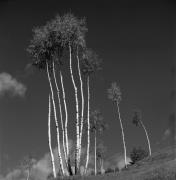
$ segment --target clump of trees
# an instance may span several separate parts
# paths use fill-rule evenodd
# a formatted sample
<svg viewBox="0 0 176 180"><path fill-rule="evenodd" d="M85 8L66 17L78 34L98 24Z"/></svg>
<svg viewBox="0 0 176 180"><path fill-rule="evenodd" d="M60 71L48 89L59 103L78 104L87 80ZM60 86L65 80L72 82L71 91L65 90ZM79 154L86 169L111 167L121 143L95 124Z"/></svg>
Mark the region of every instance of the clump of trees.
<svg viewBox="0 0 176 180"><path fill-rule="evenodd" d="M97 110L90 112L91 95L90 80L91 76L97 71L101 69L101 61L97 54L91 49L87 47L85 38L88 30L86 26L86 22L85 18L76 18L72 13L67 13L62 16L58 15L43 26L37 27L33 29L33 36L27 49L27 50L31 57L33 66L39 70L45 72L47 77L49 86L48 111L48 142L51 158L51 162L53 174L51 177L57 178L55 160L53 152L52 145L51 128L52 112L54 115L54 121L56 126L57 146L60 172L62 176L67 176L80 173L82 148L83 131L85 130L87 139L86 146L86 155L84 167L84 174L86 174L88 170L90 151L90 133L93 132L94 136L95 176L97 173L97 157L100 163L100 168L103 172L103 153L97 147L97 134L103 131L106 127L100 112ZM74 171L73 171L71 159L71 155L68 142L68 125L70 118L68 108L67 90L66 88L63 74L64 68L69 69L69 74L72 84L74 95L74 100L75 104L74 108L75 132L75 140ZM120 110L120 103L122 99L122 95L119 85L118 87L115 81L108 90L108 97L116 106L121 129L124 152L125 167L127 165L127 158L125 136ZM149 149L149 154L151 155L150 143L147 131L142 121L137 112L134 112L133 122L136 126L141 125L146 133ZM65 64L69 64L69 67L63 66ZM82 96L78 96L79 92ZM56 105L57 101L59 106Z"/></svg>
<svg viewBox="0 0 176 180"><path fill-rule="evenodd" d="M148 152L144 149L140 147L136 148L137 147L134 147L131 152L130 155L131 161L132 159L132 164L134 164L139 161L143 159L148 156Z"/></svg>
<svg viewBox="0 0 176 180"><path fill-rule="evenodd" d="M56 127L57 137L57 145L59 161L59 164L62 175L73 175L71 165L68 141L68 128L69 118L67 106L67 101L64 83L64 78L62 74L63 69L63 65L68 59L69 63L70 77L73 85L73 89L75 96L75 128L76 134L75 157L75 174L79 173L80 167L82 144L83 127L84 123L84 119L87 119L87 140L88 138L87 147L87 155L85 169L85 173L86 173L88 166L89 161L90 137L90 75L100 68L100 62L98 58L97 54L90 49L86 47L85 35L87 31L86 23L85 18L76 18L72 13L67 13L62 16L58 15L55 18L48 22L44 26L33 28L33 37L27 49L32 59L32 65L38 69L46 72L50 88L49 97L48 129L48 139L50 152L51 156L53 173L54 178L56 178L56 171L55 162L52 150L51 143L51 130L50 126L52 109L53 109L55 123ZM86 80L87 90L87 118L84 118L85 107L85 98L83 85L84 81L84 76ZM78 77L75 76L73 72L73 62L77 64ZM80 90L76 82L76 78L80 78L79 79ZM81 99L78 98L78 90L81 94ZM62 158L62 153L61 147L63 147L64 158ZM62 107L61 98L63 99L64 104L64 108ZM58 109L56 105L57 100L60 108ZM54 97L56 93L58 100ZM58 86L60 80L61 87ZM61 115L59 118L57 114ZM65 114L65 120L63 118ZM59 123L58 119L61 119ZM58 126L61 123L61 127ZM58 73L59 79L57 76Z"/></svg>

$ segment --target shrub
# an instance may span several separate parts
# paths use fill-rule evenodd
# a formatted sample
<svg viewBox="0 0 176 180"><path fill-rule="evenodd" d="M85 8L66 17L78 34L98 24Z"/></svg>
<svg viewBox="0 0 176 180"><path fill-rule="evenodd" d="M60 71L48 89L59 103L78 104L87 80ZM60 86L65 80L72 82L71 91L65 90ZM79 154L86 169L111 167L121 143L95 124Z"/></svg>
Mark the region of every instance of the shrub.
<svg viewBox="0 0 176 180"><path fill-rule="evenodd" d="M135 164L136 162L141 160L148 156L148 152L141 148L142 147L136 148L134 147L130 154L130 157L132 161L132 164Z"/></svg>
<svg viewBox="0 0 176 180"><path fill-rule="evenodd" d="M110 168L107 168L105 172L106 175L106 173L110 173L114 172L114 169Z"/></svg>

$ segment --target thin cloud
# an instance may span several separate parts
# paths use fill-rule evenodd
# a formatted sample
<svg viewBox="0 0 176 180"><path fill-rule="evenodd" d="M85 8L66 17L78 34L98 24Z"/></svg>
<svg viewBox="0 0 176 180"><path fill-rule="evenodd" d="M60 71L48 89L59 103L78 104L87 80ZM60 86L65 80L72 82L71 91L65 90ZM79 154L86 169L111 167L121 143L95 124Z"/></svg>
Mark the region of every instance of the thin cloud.
<svg viewBox="0 0 176 180"><path fill-rule="evenodd" d="M27 89L25 85L20 82L16 79L14 78L9 74L5 72L1 73L0 74L0 96L2 96L7 93L13 96L18 96L22 97L24 96Z"/></svg>
<svg viewBox="0 0 176 180"><path fill-rule="evenodd" d="M166 129L163 136L163 140L167 139L171 134L171 130L170 129Z"/></svg>
<svg viewBox="0 0 176 180"><path fill-rule="evenodd" d="M35 160L36 163L34 164L30 175L33 180L47 180L48 174L49 176L52 172L52 167L50 154L48 151L42 158L38 160ZM108 167L116 169L114 168L118 167L120 171L122 169L125 167L124 155L118 153L114 155L107 159L106 157L104 160L104 167L105 171ZM6 176L0 176L0 180L12 180L10 179L19 180L24 180L26 176L27 173L26 173L20 169L15 169L7 174ZM74 157L75 143L71 140L69 140L69 148L72 165L73 170L74 172ZM90 153L90 157L88 170L87 173L90 174L93 172L94 172L94 153ZM57 147L53 149L54 156L55 158L56 171L58 174L59 170L59 163ZM84 172L84 168L86 156L86 149L84 146L82 149L82 158L81 169L82 173ZM61 146L61 154L63 160L64 158L63 149ZM129 163L132 161L131 160L128 156L127 158L127 162ZM66 166L64 161L63 162L64 168L66 171Z"/></svg>
<svg viewBox="0 0 176 180"><path fill-rule="evenodd" d="M119 168L117 169L122 170L125 166L125 164L124 155L123 155L119 153L118 153L114 155L109 158L105 163L105 169L109 167L113 169L115 168ZM130 157L127 156L127 164L131 164L129 163L132 162Z"/></svg>

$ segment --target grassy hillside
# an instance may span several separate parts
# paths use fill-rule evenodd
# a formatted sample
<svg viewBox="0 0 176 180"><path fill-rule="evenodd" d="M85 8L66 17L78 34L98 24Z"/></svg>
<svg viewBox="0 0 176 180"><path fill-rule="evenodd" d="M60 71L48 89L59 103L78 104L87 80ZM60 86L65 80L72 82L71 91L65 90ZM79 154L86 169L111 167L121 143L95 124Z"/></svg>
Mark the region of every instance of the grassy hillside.
<svg viewBox="0 0 176 180"><path fill-rule="evenodd" d="M151 157L150 158L146 158L134 165L129 166L128 169L126 169L119 173L113 174L115 173L111 173L103 175L86 177L82 177L72 178L74 180L176 180L176 161L175 157L176 151L176 147L173 148L169 147L153 153Z"/></svg>

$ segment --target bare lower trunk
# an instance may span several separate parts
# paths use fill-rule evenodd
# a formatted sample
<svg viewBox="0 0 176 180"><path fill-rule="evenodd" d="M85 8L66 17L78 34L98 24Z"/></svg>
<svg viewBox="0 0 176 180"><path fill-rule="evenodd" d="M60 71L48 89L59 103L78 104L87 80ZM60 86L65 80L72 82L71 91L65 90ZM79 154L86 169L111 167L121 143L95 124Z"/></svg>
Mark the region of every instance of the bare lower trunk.
<svg viewBox="0 0 176 180"><path fill-rule="evenodd" d="M81 158L82 141L83 126L84 122L84 97L83 88L83 84L80 68L80 62L79 58L78 49L77 50L77 54L78 68L80 82L81 92L81 99L82 103L81 114L81 123L80 127L81 125L80 130L80 136L79 141L80 139L79 146L79 160L78 164L80 164Z"/></svg>
<svg viewBox="0 0 176 180"><path fill-rule="evenodd" d="M126 147L125 142L124 133L122 121L121 119L119 106L118 102L116 103L117 105L118 112L120 123L122 134L123 143L124 149L124 155L125 165L125 169L127 167L127 163L126 152Z"/></svg>
<svg viewBox="0 0 176 180"><path fill-rule="evenodd" d="M96 146L96 129L95 131L95 143L94 147L95 145L94 149L95 147L95 153L94 151L95 155L94 153L95 159L94 158L95 163L95 175L97 175L97 159Z"/></svg>
<svg viewBox="0 0 176 180"><path fill-rule="evenodd" d="M50 77L48 63L47 64L47 72L50 88L51 92L51 96L53 104L54 114L56 127L57 135L58 152L58 153L60 164L61 173L65 174L64 173L63 162L62 163L61 151L60 144L59 129L57 117L56 108L54 97L54 94L51 82L51 78Z"/></svg>
<svg viewBox="0 0 176 180"><path fill-rule="evenodd" d="M142 121L140 121L141 124L145 132L147 139L149 151L149 155L151 156L151 149L150 142L147 131Z"/></svg>
<svg viewBox="0 0 176 180"><path fill-rule="evenodd" d="M105 170L104 172L104 164L103 159L100 159L100 166L101 174L104 174Z"/></svg>
<svg viewBox="0 0 176 180"><path fill-rule="evenodd" d="M71 166L69 151L68 136L68 115L67 106L65 94L65 90L63 82L63 78L61 70L60 72L60 77L62 89L63 97L65 112L65 137L66 149L67 161L68 171L70 175L73 175L72 171Z"/></svg>
<svg viewBox="0 0 176 180"><path fill-rule="evenodd" d="M89 157L90 145L90 96L89 81L89 75L87 78L87 84L88 98L87 114L87 127L88 125L87 130L87 155L86 160L85 171L85 175L87 172L88 165L89 161Z"/></svg>
<svg viewBox="0 0 176 180"><path fill-rule="evenodd" d="M30 172L29 168L27 171L27 180L29 180Z"/></svg>
<svg viewBox="0 0 176 180"><path fill-rule="evenodd" d="M49 105L48 120L48 139L50 152L52 165L52 169L54 178L56 178L56 170L55 166L54 157L51 144L51 127L50 129L51 123L51 99L49 94Z"/></svg>
<svg viewBox="0 0 176 180"><path fill-rule="evenodd" d="M62 141L63 147L63 151L65 159L66 167L67 165L67 157L66 153L65 140L65 131L63 123L62 107L61 104L60 93L58 85L56 78L55 71L55 64L53 60L53 74L56 88L57 92L59 106L60 116L61 123L62 133L62 139L63 143Z"/></svg>
<svg viewBox="0 0 176 180"><path fill-rule="evenodd" d="M79 145L79 109L78 100L77 89L73 75L72 68L72 57L71 52L72 54L71 49L71 45L69 44L70 60L70 69L71 77L74 88L75 93L76 109L76 144L75 159L75 174L77 174L77 171L79 167L78 166L78 161Z"/></svg>
<svg viewBox="0 0 176 180"><path fill-rule="evenodd" d="M68 124L68 115L67 106L65 94L65 90L63 82L63 78L61 70L60 72L60 77L62 89L63 98L65 113L65 139L66 143L65 141L66 147L66 154L68 159L69 150L68 143L68 128L67 130Z"/></svg>

